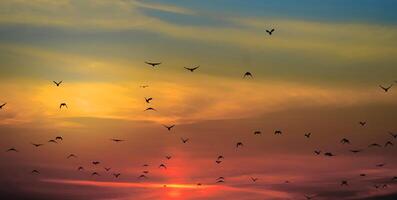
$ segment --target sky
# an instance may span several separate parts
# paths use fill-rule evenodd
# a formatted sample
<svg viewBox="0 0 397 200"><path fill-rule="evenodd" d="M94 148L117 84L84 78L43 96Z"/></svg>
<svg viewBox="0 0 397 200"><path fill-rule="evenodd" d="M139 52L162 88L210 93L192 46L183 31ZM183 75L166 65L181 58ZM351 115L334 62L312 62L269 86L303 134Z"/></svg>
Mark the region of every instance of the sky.
<svg viewBox="0 0 397 200"><path fill-rule="evenodd" d="M196 1L174 0L1 0L0 8L0 105L6 104L0 109L0 199L49 200L216 200L220 199L241 200L303 200L307 199L330 200L388 200L397 198L397 172L396 145L397 93L395 88L397 69L397 2L392 0L249 0L206 0ZM154 68L144 62L162 62ZM224 177L224 183L217 183L219 177ZM340 143L342 139L347 139L349 144ZM387 92L380 88L392 86ZM176 125L168 131L165 126ZM194 72L186 70L197 66ZM153 98L148 104L144 98ZM265 31L275 29L271 35ZM62 82L58 87L53 81ZM12 147L19 152L8 151ZM280 129L281 135L273 134ZM77 157L67 158L71 153ZM59 107L64 102L68 107ZM349 185L340 185L345 180ZM37 148L33 144L44 144ZM324 156L328 152L335 156ZM244 76L248 71L252 76ZM181 139L189 139L185 144ZM381 147L371 147L375 143ZM314 151L322 151L318 156Z"/></svg>

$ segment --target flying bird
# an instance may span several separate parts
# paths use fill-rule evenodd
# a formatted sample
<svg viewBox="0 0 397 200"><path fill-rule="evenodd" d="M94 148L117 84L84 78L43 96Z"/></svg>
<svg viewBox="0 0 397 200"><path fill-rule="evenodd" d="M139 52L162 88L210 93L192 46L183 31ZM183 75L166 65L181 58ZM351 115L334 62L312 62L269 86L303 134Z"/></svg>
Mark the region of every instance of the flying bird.
<svg viewBox="0 0 397 200"><path fill-rule="evenodd" d="M33 146L38 147L43 146L45 144L41 144L31 143Z"/></svg>
<svg viewBox="0 0 397 200"><path fill-rule="evenodd" d="M219 155L217 159L217 160L224 159L224 156L220 155Z"/></svg>
<svg viewBox="0 0 397 200"><path fill-rule="evenodd" d="M273 35L271 34L275 31L274 27L273 29L269 30L266 29L265 31L270 35Z"/></svg>
<svg viewBox="0 0 397 200"><path fill-rule="evenodd" d="M62 80L58 82L54 81L53 82L58 88L63 81Z"/></svg>
<svg viewBox="0 0 397 200"><path fill-rule="evenodd" d="M306 138L310 138L311 137L311 133L306 133L308 134L304 134Z"/></svg>
<svg viewBox="0 0 397 200"><path fill-rule="evenodd" d="M215 183L224 183L226 181L222 180L219 180Z"/></svg>
<svg viewBox="0 0 397 200"><path fill-rule="evenodd" d="M324 152L324 155L329 157L336 156L334 154L330 152L326 152L325 154Z"/></svg>
<svg viewBox="0 0 397 200"><path fill-rule="evenodd" d="M187 143L189 140L189 138L183 139L185 138L180 138L183 143Z"/></svg>
<svg viewBox="0 0 397 200"><path fill-rule="evenodd" d="M245 75L244 73L243 78L250 77L248 78L253 78L252 73L250 72L245 72Z"/></svg>
<svg viewBox="0 0 397 200"><path fill-rule="evenodd" d="M153 100L153 98L152 97L146 98L145 96L145 99L146 103L151 103L149 102Z"/></svg>
<svg viewBox="0 0 397 200"><path fill-rule="evenodd" d="M84 167L80 166L79 168L78 166L78 171L83 171L84 169Z"/></svg>
<svg viewBox="0 0 397 200"><path fill-rule="evenodd" d="M160 163L159 168L163 168L166 169L168 168L164 165L166 164L161 164Z"/></svg>
<svg viewBox="0 0 397 200"><path fill-rule="evenodd" d="M397 139L397 134L395 134L391 132L388 133L395 139Z"/></svg>
<svg viewBox="0 0 397 200"><path fill-rule="evenodd" d="M144 178L147 179L147 176L143 174L138 177L140 179Z"/></svg>
<svg viewBox="0 0 397 200"><path fill-rule="evenodd" d="M101 163L98 161L93 161L92 164L97 165Z"/></svg>
<svg viewBox="0 0 397 200"><path fill-rule="evenodd" d="M365 177L367 175L363 173L359 175L362 177Z"/></svg>
<svg viewBox="0 0 397 200"><path fill-rule="evenodd" d="M14 148L8 148L10 149L6 150L6 152L14 151L15 152L20 152Z"/></svg>
<svg viewBox="0 0 397 200"><path fill-rule="evenodd" d="M280 130L276 130L274 133L274 135L281 135L282 133L282 131Z"/></svg>
<svg viewBox="0 0 397 200"><path fill-rule="evenodd" d="M147 174L150 172L148 171L144 170L146 171L142 171L142 173Z"/></svg>
<svg viewBox="0 0 397 200"><path fill-rule="evenodd" d="M39 174L41 173L37 170L32 170L31 173L34 174Z"/></svg>
<svg viewBox="0 0 397 200"><path fill-rule="evenodd" d="M344 180L341 181L341 186L348 186L348 181Z"/></svg>
<svg viewBox="0 0 397 200"><path fill-rule="evenodd" d="M238 147L242 146L240 147L244 146L242 142L238 142L236 145L236 148L240 148Z"/></svg>
<svg viewBox="0 0 397 200"><path fill-rule="evenodd" d="M311 200L311 199L315 198L315 194L314 196L304 195L304 196L307 200Z"/></svg>
<svg viewBox="0 0 397 200"><path fill-rule="evenodd" d="M92 176L97 175L95 176L100 176L100 174L96 172L94 172L90 175Z"/></svg>
<svg viewBox="0 0 397 200"><path fill-rule="evenodd" d="M382 167L386 165L383 163L375 165L378 167Z"/></svg>
<svg viewBox="0 0 397 200"><path fill-rule="evenodd" d="M340 141L340 143L345 144L350 144L350 141L348 139L344 138Z"/></svg>
<svg viewBox="0 0 397 200"><path fill-rule="evenodd" d="M396 181L397 180L397 176L394 176L392 179L392 181Z"/></svg>
<svg viewBox="0 0 397 200"><path fill-rule="evenodd" d="M261 131L257 130L258 131L254 131L254 135L258 135L261 134Z"/></svg>
<svg viewBox="0 0 397 200"><path fill-rule="evenodd" d="M362 126L365 126L366 124L366 122L365 121L361 121L358 123Z"/></svg>
<svg viewBox="0 0 397 200"><path fill-rule="evenodd" d="M394 145L391 141L387 141L384 146L386 147L389 146L394 146Z"/></svg>
<svg viewBox="0 0 397 200"><path fill-rule="evenodd" d="M113 139L115 138L109 140L113 141L117 143L125 141L126 140L117 139Z"/></svg>
<svg viewBox="0 0 397 200"><path fill-rule="evenodd" d="M152 67L156 67L156 66L161 64L161 62L148 62L146 61L145 63L152 66Z"/></svg>
<svg viewBox="0 0 397 200"><path fill-rule="evenodd" d="M113 175L116 179L117 178L122 174L120 173L113 173Z"/></svg>
<svg viewBox="0 0 397 200"><path fill-rule="evenodd" d="M369 147L381 147L381 145L377 143L373 143L368 146Z"/></svg>
<svg viewBox="0 0 397 200"><path fill-rule="evenodd" d="M317 155L320 155L321 154L321 150L316 150L313 152Z"/></svg>
<svg viewBox="0 0 397 200"><path fill-rule="evenodd" d="M169 125L171 126L163 125L164 127L168 129L168 131L172 131L170 130L176 125Z"/></svg>
<svg viewBox="0 0 397 200"><path fill-rule="evenodd" d="M388 90L393 86L391 85L387 87L385 87L381 85L379 85L380 88L384 90L384 92L388 92Z"/></svg>
<svg viewBox="0 0 397 200"><path fill-rule="evenodd" d="M139 87L144 88L146 88L150 86L148 85L142 85Z"/></svg>
<svg viewBox="0 0 397 200"><path fill-rule="evenodd" d="M224 177L220 176L222 177L219 177L215 180L224 180Z"/></svg>
<svg viewBox="0 0 397 200"><path fill-rule="evenodd" d="M106 171L110 171L111 169L112 168L108 168L104 167L104 168Z"/></svg>
<svg viewBox="0 0 397 200"><path fill-rule="evenodd" d="M192 68L184 67L185 69L190 71L193 72L201 66L197 66Z"/></svg>
<svg viewBox="0 0 397 200"><path fill-rule="evenodd" d="M219 164L223 161L219 160L214 161L218 164Z"/></svg>
<svg viewBox="0 0 397 200"><path fill-rule="evenodd" d="M78 157L74 154L71 154L67 156L67 159L72 158L76 158Z"/></svg>
<svg viewBox="0 0 397 200"><path fill-rule="evenodd" d="M255 178L251 177L251 179L254 183L255 182L259 179L257 178Z"/></svg>
<svg viewBox="0 0 397 200"><path fill-rule="evenodd" d="M0 109L4 109L2 108L8 103L2 103L4 104L0 105Z"/></svg>
<svg viewBox="0 0 397 200"><path fill-rule="evenodd" d="M64 139L60 136L58 136L54 139L57 140L62 140Z"/></svg>
<svg viewBox="0 0 397 200"><path fill-rule="evenodd" d="M55 140L52 139L47 142L52 143L57 143L55 144L59 143Z"/></svg>
<svg viewBox="0 0 397 200"><path fill-rule="evenodd" d="M146 108L144 111L150 111L148 110L156 111L157 111L157 110L151 107Z"/></svg>
<svg viewBox="0 0 397 200"><path fill-rule="evenodd" d="M61 110L62 108L63 107L69 108L68 107L66 103L65 103L61 103L59 107Z"/></svg>
<svg viewBox="0 0 397 200"><path fill-rule="evenodd" d="M173 157L171 156L165 156L166 159L169 160Z"/></svg>
<svg viewBox="0 0 397 200"><path fill-rule="evenodd" d="M360 150L356 149L358 150L350 150L350 152L354 153L358 153L362 151L360 148Z"/></svg>

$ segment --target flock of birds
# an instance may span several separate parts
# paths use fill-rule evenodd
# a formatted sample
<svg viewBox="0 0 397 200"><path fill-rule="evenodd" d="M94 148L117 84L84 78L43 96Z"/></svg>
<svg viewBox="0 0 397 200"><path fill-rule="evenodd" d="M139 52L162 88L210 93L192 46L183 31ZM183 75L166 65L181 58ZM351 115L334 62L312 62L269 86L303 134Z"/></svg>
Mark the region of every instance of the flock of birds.
<svg viewBox="0 0 397 200"><path fill-rule="evenodd" d="M392 147L395 144L390 140L383 144L375 143L369 144L368 148ZM328 157L338 156L332 152L316 149L312 152L316 156L322 155ZM149 170L146 169L150 164L143 164L144 169L137 178L140 179L148 179ZM58 136L53 139L48 140L48 143L59 143L63 141L63 136ZM379 189L383 188L384 189L390 186L386 183L378 184L373 185L374 188ZM153 68L158 67L163 63L159 62L150 62L146 61L145 63L153 67ZM219 184L227 182L225 178L222 176L215 179L215 183ZM223 155L219 155L214 162L217 164L221 164L225 158ZM187 71L194 72L201 67L198 65L193 67L184 67ZM386 86L380 85L378 86L385 92L389 92L393 85ZM342 138L340 141L341 144L347 145L352 144L348 138ZM242 78L253 78L252 73L247 71L243 74ZM175 124L169 125L162 125L170 132L176 126ZM144 97L146 104L150 105L154 99L151 97ZM344 179L340 181L340 186L349 186L349 181ZM64 102L59 104L59 109L68 109L68 105ZM30 144L36 148L39 148L46 144L40 143L32 143ZM13 146L5 151L8 152L18 152L20 151ZM302 195L308 200L318 197L318 195ZM350 152L354 154L364 151L364 149L351 149ZM237 149L244 147L243 142L236 142L235 147ZM191 139L181 137L180 139L183 144L188 143ZM283 135L283 130L275 130L273 135ZM69 154L65 159L71 159L79 157L74 154ZM111 141L118 143L126 141L121 139L112 138ZM122 173L116 172L110 173L116 178L120 177ZM63 81L53 81L56 87L60 87ZM36 169L32 169L31 174L39 175L40 171ZM101 176L101 174L97 171L93 171L90 176ZM143 111L158 111L154 108L149 106ZM397 133L388 132L393 139L397 139ZM367 123L364 121L358 121L359 126L365 127ZM101 161L92 161L92 165L97 166L101 165ZM162 163L157 167L166 170L167 168L166 164ZM302 136L308 139L312 136L312 133L306 133ZM269 30L265 30L268 35L272 35L275 29L271 29ZM251 181L255 183L255 182L259 181L259 178L254 177L250 177ZM253 132L254 135L261 135L262 133L259 129ZM389 181L397 181L397 176L389 177ZM87 170L82 166L78 166L76 170L81 171ZM107 172L111 172L112 168L108 167L102 167ZM0 106L0 110L4 109L7 103L2 103ZM382 167L386 165L385 163L376 164L376 167ZM168 160L172 159L171 154L164 157ZM360 177L365 177L368 175L361 172ZM140 88L146 88L150 85L141 85ZM199 186L203 185L203 183L195 183ZM284 183L291 183L288 180ZM165 184L164 187L168 187Z"/></svg>

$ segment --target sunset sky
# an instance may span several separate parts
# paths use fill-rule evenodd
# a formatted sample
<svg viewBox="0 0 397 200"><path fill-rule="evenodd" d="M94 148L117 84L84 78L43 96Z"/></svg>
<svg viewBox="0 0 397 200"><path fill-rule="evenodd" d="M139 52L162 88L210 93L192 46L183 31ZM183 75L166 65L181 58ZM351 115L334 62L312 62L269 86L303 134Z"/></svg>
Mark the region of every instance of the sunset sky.
<svg viewBox="0 0 397 200"><path fill-rule="evenodd" d="M0 110L0 200L189 200L304 200L309 198L321 200L386 200L397 199L397 151L397 86L393 86L386 92L381 88L397 84L397 1L383 0L156 0L0 0L0 105L5 104ZM159 66L153 67L144 62L161 62ZM185 70L196 66L201 66L193 72ZM224 183L217 183L217 177L224 177ZM349 139L350 144L341 144L343 138ZM215 162L221 154L224 158L219 164ZM62 81L58 88L52 81ZM144 99L149 97L154 98L149 104ZM375 142L382 147L368 147ZM275 130L283 131L281 135L274 135ZM275 28L271 36L265 31ZM174 125L169 132L164 126ZM349 186L341 186L342 181L347 181ZM253 77L243 77L249 71ZM324 156L329 151L336 156ZM60 108L60 103L66 103L67 107ZM321 151L320 155L314 154L315 149ZM14 147L18 152L6 151ZM163 163L168 169L158 168ZM64 140L54 140L59 135ZM116 143L110 139L124 140ZM95 171L101 176L91 176ZM238 141L244 144L236 148ZM36 169L40 174L30 173ZM304 136L311 132L310 139ZM73 153L75 158L66 158ZM139 178L143 173L148 178ZM350 150L361 150L357 154ZM111 174L122 174L117 178ZM31 143L44 145L36 147ZM145 111L149 107L157 109ZM190 139L184 144L182 139Z"/></svg>

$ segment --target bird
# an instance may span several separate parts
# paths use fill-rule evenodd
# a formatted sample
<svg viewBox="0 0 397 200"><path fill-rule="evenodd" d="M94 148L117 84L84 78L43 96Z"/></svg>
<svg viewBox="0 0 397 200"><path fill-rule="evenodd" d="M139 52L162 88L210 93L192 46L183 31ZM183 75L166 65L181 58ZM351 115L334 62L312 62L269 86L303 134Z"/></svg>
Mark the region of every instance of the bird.
<svg viewBox="0 0 397 200"><path fill-rule="evenodd" d="M349 181L343 180L341 182L341 186L348 186L349 185L348 182Z"/></svg>
<svg viewBox="0 0 397 200"><path fill-rule="evenodd" d="M356 149L358 150L350 150L350 152L354 153L358 153L362 151L360 148L360 150Z"/></svg>
<svg viewBox="0 0 397 200"><path fill-rule="evenodd" d="M39 174L41 173L37 170L32 170L31 173L34 174Z"/></svg>
<svg viewBox="0 0 397 200"><path fill-rule="evenodd" d="M396 181L397 180L397 176L394 176L392 179L392 181Z"/></svg>
<svg viewBox="0 0 397 200"><path fill-rule="evenodd" d="M223 161L219 160L214 161L218 164L219 164Z"/></svg>
<svg viewBox="0 0 397 200"><path fill-rule="evenodd" d="M14 151L15 152L19 152L17 149L13 148L9 148L9 149L5 151L7 152Z"/></svg>
<svg viewBox="0 0 397 200"><path fill-rule="evenodd" d="M139 179L143 178L147 179L147 176L143 174L138 177Z"/></svg>
<svg viewBox="0 0 397 200"><path fill-rule="evenodd" d="M79 166L77 170L79 171L83 171L84 169L84 167L80 166L80 168Z"/></svg>
<svg viewBox="0 0 397 200"><path fill-rule="evenodd" d="M369 147L381 147L381 145L377 143L373 143L368 146Z"/></svg>
<svg viewBox="0 0 397 200"><path fill-rule="evenodd" d="M67 159L72 158L76 158L78 157L74 154L71 154L67 156Z"/></svg>
<svg viewBox="0 0 397 200"><path fill-rule="evenodd" d="M164 165L166 164L161 164L160 163L159 168L163 168L166 169L168 168Z"/></svg>
<svg viewBox="0 0 397 200"><path fill-rule="evenodd" d="M316 196L314 195L315 196L304 195L304 197L308 200L310 200L314 198Z"/></svg>
<svg viewBox="0 0 397 200"><path fill-rule="evenodd" d="M193 72L200 67L199 65L197 66L192 68L186 67L184 67L185 69L190 71Z"/></svg>
<svg viewBox="0 0 397 200"><path fill-rule="evenodd" d="M217 160L224 159L224 156L220 155L219 155L217 159Z"/></svg>
<svg viewBox="0 0 397 200"><path fill-rule="evenodd" d="M183 143L187 143L189 140L189 138L183 139L185 138L180 138Z"/></svg>
<svg viewBox="0 0 397 200"><path fill-rule="evenodd" d="M340 141L340 143L345 144L350 144L350 141L348 139L344 138Z"/></svg>
<svg viewBox="0 0 397 200"><path fill-rule="evenodd" d="M57 143L55 144L59 143L55 140L52 139L47 142L52 143Z"/></svg>
<svg viewBox="0 0 397 200"><path fill-rule="evenodd" d="M4 104L0 105L0 109L3 109L4 106L8 104L6 103L2 103Z"/></svg>
<svg viewBox="0 0 397 200"><path fill-rule="evenodd" d="M113 173L113 175L116 179L117 178L122 174L120 173Z"/></svg>
<svg viewBox="0 0 397 200"><path fill-rule="evenodd" d="M38 147L43 146L45 144L41 144L31 143L33 146Z"/></svg>
<svg viewBox="0 0 397 200"><path fill-rule="evenodd" d="M320 155L321 154L321 150L316 150L313 152L317 155Z"/></svg>
<svg viewBox="0 0 397 200"><path fill-rule="evenodd" d="M257 130L258 131L254 131L254 135L258 135L261 134L261 131Z"/></svg>
<svg viewBox="0 0 397 200"><path fill-rule="evenodd" d="M90 175L92 176L97 175L95 176L100 176L100 174L96 172L94 172Z"/></svg>
<svg viewBox="0 0 397 200"><path fill-rule="evenodd" d="M151 107L146 108L144 111L150 111L148 110L156 111L157 111L157 110Z"/></svg>
<svg viewBox="0 0 397 200"><path fill-rule="evenodd" d="M381 85L379 85L380 88L384 90L384 92L388 92L388 90L394 85L391 85L387 87L385 87Z"/></svg>
<svg viewBox="0 0 397 200"><path fill-rule="evenodd" d="M113 141L117 143L125 141L126 140L117 139L113 139L115 138L109 140Z"/></svg>
<svg viewBox="0 0 397 200"><path fill-rule="evenodd" d="M382 167L386 164L382 163L380 164L375 165L378 167Z"/></svg>
<svg viewBox="0 0 397 200"><path fill-rule="evenodd" d="M68 107L66 103L65 103L61 103L59 107L61 110L62 108L63 107L69 108Z"/></svg>
<svg viewBox="0 0 397 200"><path fill-rule="evenodd" d="M104 167L104 168L106 171L110 171L111 169L112 168L108 168Z"/></svg>
<svg viewBox="0 0 397 200"><path fill-rule="evenodd" d="M165 156L166 159L169 160L173 157L171 156Z"/></svg>
<svg viewBox="0 0 397 200"><path fill-rule="evenodd" d="M281 135L282 133L282 131L280 130L275 130L274 135Z"/></svg>
<svg viewBox="0 0 397 200"><path fill-rule="evenodd" d="M382 187L384 189L388 187L388 185L387 184L383 184Z"/></svg>
<svg viewBox="0 0 397 200"><path fill-rule="evenodd" d="M311 133L306 133L308 134L304 134L306 138L310 138L311 137Z"/></svg>
<svg viewBox="0 0 397 200"><path fill-rule="evenodd" d="M62 80L58 82L54 81L53 82L58 88L63 81Z"/></svg>
<svg viewBox="0 0 397 200"><path fill-rule="evenodd" d="M152 67L156 67L156 66L161 64L161 62L149 62L145 61L145 63L152 66Z"/></svg>
<svg viewBox="0 0 397 200"><path fill-rule="evenodd" d="M361 121L358 123L362 126L366 125L366 122L365 121Z"/></svg>
<svg viewBox="0 0 397 200"><path fill-rule="evenodd" d="M139 87L144 88L146 88L150 86L148 85L142 85Z"/></svg>
<svg viewBox="0 0 397 200"><path fill-rule="evenodd" d="M359 175L362 177L365 177L367 175L363 173Z"/></svg>
<svg viewBox="0 0 397 200"><path fill-rule="evenodd" d="M146 98L145 96L145 99L146 103L151 103L149 102L153 100L153 98L152 97Z"/></svg>
<svg viewBox="0 0 397 200"><path fill-rule="evenodd" d="M384 146L386 147L389 146L394 146L394 145L391 141L387 141Z"/></svg>
<svg viewBox="0 0 397 200"><path fill-rule="evenodd" d="M215 180L224 180L225 178L221 176L222 177L219 177Z"/></svg>
<svg viewBox="0 0 397 200"><path fill-rule="evenodd" d="M148 167L150 165L146 164L141 165L144 167Z"/></svg>
<svg viewBox="0 0 397 200"><path fill-rule="evenodd" d="M215 183L224 183L226 181L222 180L219 180Z"/></svg>
<svg viewBox="0 0 397 200"><path fill-rule="evenodd" d="M264 30L270 35L272 35L272 33L276 30L273 28L270 30L266 30L268 29Z"/></svg>
<svg viewBox="0 0 397 200"><path fill-rule="evenodd" d="M174 125L169 125L171 126L163 125L164 127L168 129L168 131L171 131L172 128L176 126Z"/></svg>
<svg viewBox="0 0 397 200"><path fill-rule="evenodd" d="M64 137L58 136L54 139L57 140L63 140L63 138Z"/></svg>
<svg viewBox="0 0 397 200"><path fill-rule="evenodd" d="M254 183L255 182L259 179L257 178L251 177L251 179Z"/></svg>
<svg viewBox="0 0 397 200"><path fill-rule="evenodd" d="M243 74L243 78L244 78L248 77L253 78L252 73L250 72L245 72L244 76Z"/></svg>
<svg viewBox="0 0 397 200"><path fill-rule="evenodd" d="M330 156L328 157L336 156L334 154L330 152L327 152L323 154L326 156Z"/></svg>
<svg viewBox="0 0 397 200"><path fill-rule="evenodd" d="M201 183L197 183L197 186L201 186L203 184Z"/></svg>
<svg viewBox="0 0 397 200"><path fill-rule="evenodd" d="M92 164L97 165L101 163L98 161L93 161Z"/></svg>
<svg viewBox="0 0 397 200"><path fill-rule="evenodd" d="M240 147L244 146L242 142L237 142L236 147L236 148L240 148L238 147L242 146Z"/></svg>
<svg viewBox="0 0 397 200"><path fill-rule="evenodd" d="M142 173L147 174L150 172L148 171L142 171Z"/></svg>
<svg viewBox="0 0 397 200"><path fill-rule="evenodd" d="M373 186L377 189L381 188L379 187L381 186L376 184Z"/></svg>
<svg viewBox="0 0 397 200"><path fill-rule="evenodd" d="M388 133L395 139L397 139L397 134L395 134L391 132Z"/></svg>

